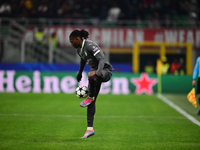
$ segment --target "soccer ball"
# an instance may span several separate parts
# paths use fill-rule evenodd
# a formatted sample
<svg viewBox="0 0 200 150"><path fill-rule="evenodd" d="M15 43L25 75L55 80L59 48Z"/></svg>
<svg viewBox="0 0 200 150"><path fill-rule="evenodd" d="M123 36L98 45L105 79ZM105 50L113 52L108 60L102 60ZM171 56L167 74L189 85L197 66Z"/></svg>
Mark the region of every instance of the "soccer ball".
<svg viewBox="0 0 200 150"><path fill-rule="evenodd" d="M86 98L88 96L89 92L88 88L85 86L78 86L76 89L76 96L80 98Z"/></svg>

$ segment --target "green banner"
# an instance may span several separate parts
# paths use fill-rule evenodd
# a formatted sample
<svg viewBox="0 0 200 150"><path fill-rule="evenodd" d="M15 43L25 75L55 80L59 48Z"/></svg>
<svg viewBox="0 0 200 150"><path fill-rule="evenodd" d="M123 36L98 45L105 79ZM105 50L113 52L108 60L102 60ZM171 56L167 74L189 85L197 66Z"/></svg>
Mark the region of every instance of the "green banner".
<svg viewBox="0 0 200 150"><path fill-rule="evenodd" d="M11 70L5 71L0 69L0 92L17 92L26 93L30 92L37 93L74 93L77 86L80 85L88 85L87 72L83 72L83 76L81 81L79 84L76 80L76 72L42 72L38 71L30 72L24 72ZM103 83L100 92L102 94L106 94L110 93L115 94L128 94L132 93L139 94L148 94L150 95L158 92L158 82L160 82L158 79L157 74L152 74L142 73L138 74L128 73L114 73L110 81ZM187 93L191 90L192 86L191 81L192 83L192 76L190 75L177 76L173 75L161 75L161 82L162 93Z"/></svg>

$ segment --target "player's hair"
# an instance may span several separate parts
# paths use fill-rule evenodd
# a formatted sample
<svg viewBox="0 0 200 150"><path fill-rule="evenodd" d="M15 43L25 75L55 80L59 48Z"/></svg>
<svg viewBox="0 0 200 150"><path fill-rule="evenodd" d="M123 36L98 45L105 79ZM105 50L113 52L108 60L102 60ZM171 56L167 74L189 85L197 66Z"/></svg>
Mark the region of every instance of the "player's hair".
<svg viewBox="0 0 200 150"><path fill-rule="evenodd" d="M69 38L74 37L80 37L82 39L87 39L89 35L89 33L85 30L75 30L73 31L72 31L69 37Z"/></svg>

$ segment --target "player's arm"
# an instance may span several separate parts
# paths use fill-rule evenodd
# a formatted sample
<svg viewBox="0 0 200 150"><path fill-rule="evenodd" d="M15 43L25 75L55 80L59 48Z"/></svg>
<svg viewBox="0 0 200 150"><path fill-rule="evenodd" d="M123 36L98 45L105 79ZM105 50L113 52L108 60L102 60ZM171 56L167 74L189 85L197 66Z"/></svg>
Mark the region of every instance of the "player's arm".
<svg viewBox="0 0 200 150"><path fill-rule="evenodd" d="M100 64L101 62L103 64L101 65L98 66L98 69L99 70L94 70L89 72L88 74L88 78L90 78L95 75L98 76L102 76L101 71L103 69L102 67L102 69L100 68L99 67L100 66L100 67L105 65L103 65L104 64L106 63L103 63L104 62L100 60ZM101 73L96 72L99 71Z"/></svg>
<svg viewBox="0 0 200 150"><path fill-rule="evenodd" d="M97 55L96 57L98 61L99 61L98 68L96 73L99 77L103 69L103 67L104 67L105 63L106 62L105 57L102 51L101 51L102 52ZM101 54L102 53L102 54Z"/></svg>
<svg viewBox="0 0 200 150"><path fill-rule="evenodd" d="M102 71L106 61L105 59L105 55L104 54L97 45L93 45L93 46L88 47L88 49L98 61L99 63L98 64L98 68L96 72L96 75L101 76L101 71Z"/></svg>
<svg viewBox="0 0 200 150"><path fill-rule="evenodd" d="M86 64L86 61L85 61L81 58L79 70L79 73L81 73L81 75Z"/></svg>
<svg viewBox="0 0 200 150"><path fill-rule="evenodd" d="M80 64L79 71L76 77L78 82L80 81L82 77L82 73L84 68L86 64L86 61L81 58ZM78 55L81 57L79 54Z"/></svg>
<svg viewBox="0 0 200 150"><path fill-rule="evenodd" d="M78 52L77 50L77 53L81 59L80 62L79 72L81 75L86 64L86 62L81 56Z"/></svg>
<svg viewBox="0 0 200 150"><path fill-rule="evenodd" d="M196 84L196 79L198 72L200 60L200 57L199 57L196 62L194 69L193 74L192 86L194 87Z"/></svg>

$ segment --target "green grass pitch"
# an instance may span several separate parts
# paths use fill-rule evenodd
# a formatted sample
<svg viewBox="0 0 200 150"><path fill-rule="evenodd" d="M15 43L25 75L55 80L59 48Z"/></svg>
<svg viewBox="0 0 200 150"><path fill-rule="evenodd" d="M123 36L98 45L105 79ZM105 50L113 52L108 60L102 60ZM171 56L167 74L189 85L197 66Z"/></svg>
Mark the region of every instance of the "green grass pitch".
<svg viewBox="0 0 200 150"><path fill-rule="evenodd" d="M129 150L200 150L200 127L192 122L162 101L157 98L156 94L151 96L145 95L137 95L133 94L127 95L99 95L96 105L96 112L94 124L95 135L87 139L81 139L86 130L86 108L81 108L78 104L82 101L76 97L75 94L36 94L30 93L26 94L16 93L0 93L0 150ZM163 96L165 96L189 114L193 116L200 122L200 117L196 115L198 110L191 105L186 98L186 95L172 95L168 94Z"/></svg>

